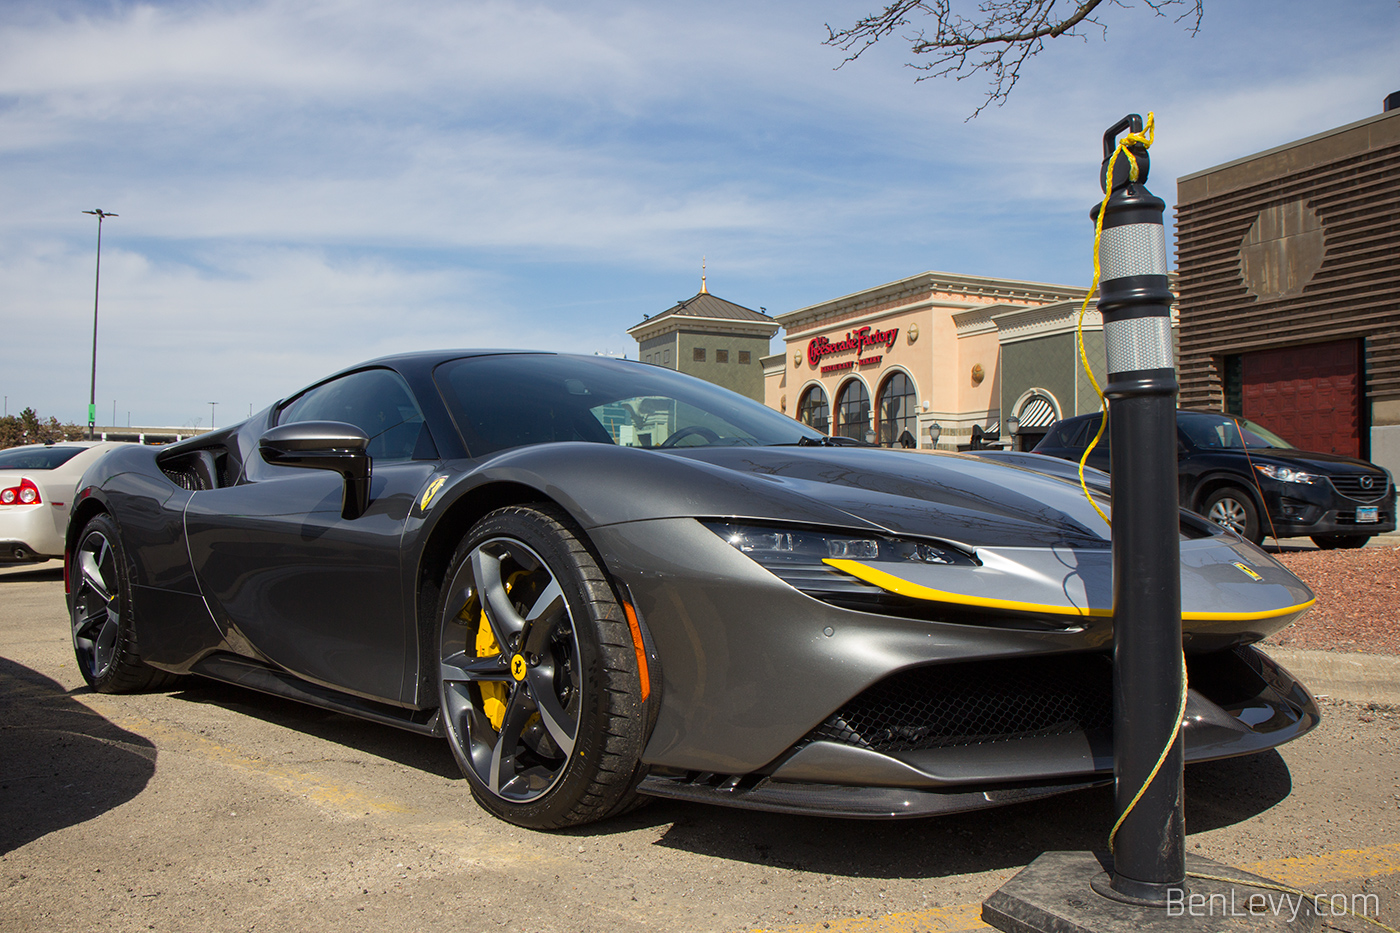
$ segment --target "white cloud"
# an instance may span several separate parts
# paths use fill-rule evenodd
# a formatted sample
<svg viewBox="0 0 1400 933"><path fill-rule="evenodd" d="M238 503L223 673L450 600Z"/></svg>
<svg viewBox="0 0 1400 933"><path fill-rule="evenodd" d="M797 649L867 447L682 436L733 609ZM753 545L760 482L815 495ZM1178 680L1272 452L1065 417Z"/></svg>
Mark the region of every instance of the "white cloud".
<svg viewBox="0 0 1400 933"><path fill-rule="evenodd" d="M733 299L779 312L930 268L1075 283L1087 281L1087 208L1095 200L1099 133L1127 110L1158 110L1152 188L1172 202L1174 177L1374 113L1392 81L1400 16L1389 1L1330 6L1301 2L1208 3L1205 30L1195 39L1143 10L1116 14L1108 39L1055 43L1030 66L1008 105L963 123L981 98L981 81L916 83L893 42L837 72L822 22L844 23L865 10L830 0L811 5L447 2L440 0L224 0L136 2L37 1L0 10L0 313L5 320L42 320L62 336L43 346L0 345L3 392L80 418L86 395L93 229L82 208L118 211L104 242L104 301L113 322L99 361L99 393L184 421L224 394L260 405L335 367L390 350L453 344L632 350L624 328L694 291L700 255L710 256L711 284Z"/></svg>

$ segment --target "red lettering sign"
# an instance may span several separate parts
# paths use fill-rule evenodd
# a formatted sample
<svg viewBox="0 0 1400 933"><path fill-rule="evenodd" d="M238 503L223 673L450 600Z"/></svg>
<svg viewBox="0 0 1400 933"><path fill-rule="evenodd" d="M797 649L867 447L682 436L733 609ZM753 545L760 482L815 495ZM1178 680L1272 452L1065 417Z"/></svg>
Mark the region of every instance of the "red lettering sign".
<svg viewBox="0 0 1400 933"><path fill-rule="evenodd" d="M898 333L898 328L882 331L866 326L851 332L847 332L845 340L833 343L825 336L814 337L808 342L807 357L810 365L815 368L820 365L824 357L834 354L851 351L862 353L868 348L884 347L887 352L892 349ZM878 362L882 357L867 358L871 361ZM823 372L829 371L824 367ZM861 360L862 364L868 360Z"/></svg>

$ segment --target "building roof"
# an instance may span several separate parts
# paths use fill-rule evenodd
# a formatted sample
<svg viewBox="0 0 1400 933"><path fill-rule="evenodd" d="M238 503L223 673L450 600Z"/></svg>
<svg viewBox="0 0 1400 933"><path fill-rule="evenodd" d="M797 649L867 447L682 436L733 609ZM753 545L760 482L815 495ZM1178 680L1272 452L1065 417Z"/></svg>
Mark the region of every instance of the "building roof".
<svg viewBox="0 0 1400 933"><path fill-rule="evenodd" d="M695 326L732 325L769 326L775 334L779 326L769 315L737 304L709 293L702 284L702 290L694 296L678 303L670 308L641 322L628 330L629 334L640 341L668 329L676 328L684 324Z"/></svg>
<svg viewBox="0 0 1400 933"><path fill-rule="evenodd" d="M929 271L778 315L774 320L787 329L788 340L801 332L831 326L829 319L839 317L843 320L853 312L883 313L892 309L909 310L913 306L935 304L949 310L964 310L999 302L1043 303L1084 298L1085 288L1037 282ZM957 297L930 298L940 295Z"/></svg>

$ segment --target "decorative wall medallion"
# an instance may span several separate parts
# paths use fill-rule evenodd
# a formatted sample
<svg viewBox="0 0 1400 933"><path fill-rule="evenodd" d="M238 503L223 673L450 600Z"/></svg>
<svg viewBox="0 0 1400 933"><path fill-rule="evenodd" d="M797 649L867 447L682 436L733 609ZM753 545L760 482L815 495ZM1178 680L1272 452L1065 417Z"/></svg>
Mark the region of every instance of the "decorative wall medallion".
<svg viewBox="0 0 1400 933"><path fill-rule="evenodd" d="M974 364L971 371L971 377L973 385L980 385L983 381L985 377L985 373L981 364Z"/></svg>
<svg viewBox="0 0 1400 933"><path fill-rule="evenodd" d="M1239 261L1241 278L1250 294L1261 300L1276 300L1300 295L1322 264L1326 253L1325 233L1322 221L1305 199L1299 199L1261 210L1241 244Z"/></svg>
<svg viewBox="0 0 1400 933"><path fill-rule="evenodd" d="M787 410L787 397L785 394L780 397L780 411L786 414Z"/></svg>
<svg viewBox="0 0 1400 933"><path fill-rule="evenodd" d="M803 355L800 351L793 354L793 362L794 368L800 368L803 357Z"/></svg>
<svg viewBox="0 0 1400 933"><path fill-rule="evenodd" d="M907 342L912 345L917 341L919 335L919 331L917 323L911 323L907 329Z"/></svg>

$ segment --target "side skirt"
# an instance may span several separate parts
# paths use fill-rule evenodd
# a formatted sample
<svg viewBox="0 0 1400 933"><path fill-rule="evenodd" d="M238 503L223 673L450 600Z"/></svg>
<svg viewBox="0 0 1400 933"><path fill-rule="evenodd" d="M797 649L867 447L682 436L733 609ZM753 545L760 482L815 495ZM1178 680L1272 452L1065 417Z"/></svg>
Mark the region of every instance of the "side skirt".
<svg viewBox="0 0 1400 933"><path fill-rule="evenodd" d="M440 738L445 735L438 709L412 711L362 699L307 682L288 674L247 659L224 655L209 655L192 666L191 672L212 679L311 705L320 708L425 735Z"/></svg>

